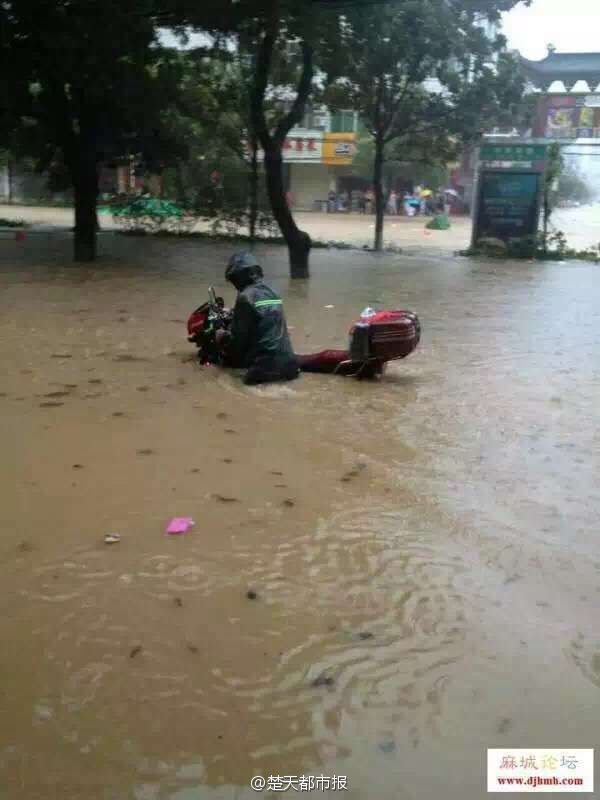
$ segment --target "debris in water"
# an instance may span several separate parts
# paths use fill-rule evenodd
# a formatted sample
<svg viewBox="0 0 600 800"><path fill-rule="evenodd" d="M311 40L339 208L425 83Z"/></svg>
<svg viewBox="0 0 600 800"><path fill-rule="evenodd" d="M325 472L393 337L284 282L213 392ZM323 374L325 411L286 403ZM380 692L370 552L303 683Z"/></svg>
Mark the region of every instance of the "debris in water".
<svg viewBox="0 0 600 800"><path fill-rule="evenodd" d="M232 497L224 496L220 494L214 494L213 497L220 502L227 503L232 503L239 502L238 498Z"/></svg>
<svg viewBox="0 0 600 800"><path fill-rule="evenodd" d="M323 686L332 687L335 683L335 679L329 675L321 674L316 678L312 681L311 685L314 687L319 687Z"/></svg>
<svg viewBox="0 0 600 800"><path fill-rule="evenodd" d="M224 458L222 459L223 463L225 463L229 464L233 463L233 459L229 458Z"/></svg>
<svg viewBox="0 0 600 800"><path fill-rule="evenodd" d="M104 542L107 544L111 544L118 543L122 540L120 534L116 533L109 533L111 534L107 534L104 538Z"/></svg>
<svg viewBox="0 0 600 800"><path fill-rule="evenodd" d="M198 647L192 644L188 644L187 647L188 651L195 654L198 652Z"/></svg>
<svg viewBox="0 0 600 800"><path fill-rule="evenodd" d="M43 396L47 398L56 398L65 397L70 395L70 391L54 391L44 394Z"/></svg>
<svg viewBox="0 0 600 800"><path fill-rule="evenodd" d="M49 401L45 402L39 403L39 407L43 408L47 408L58 407L62 406L65 404L63 402Z"/></svg>
<svg viewBox="0 0 600 800"><path fill-rule="evenodd" d="M220 412L216 415L218 419L224 419L228 418L229 415L225 412Z"/></svg>
<svg viewBox="0 0 600 800"><path fill-rule="evenodd" d="M72 358L72 354L65 354L57 353L55 354L51 354L52 359L53 358L58 358L63 359Z"/></svg>
<svg viewBox="0 0 600 800"><path fill-rule="evenodd" d="M21 541L17 547L18 552L29 552L33 549L31 544L27 541Z"/></svg>
<svg viewBox="0 0 600 800"><path fill-rule="evenodd" d="M175 597L174 600L174 602L177 607L181 607L183 606L183 602L181 598L179 597Z"/></svg>
<svg viewBox="0 0 600 800"><path fill-rule="evenodd" d="M113 412L112 415L114 417L124 417L126 413L118 411L117 412Z"/></svg>
<svg viewBox="0 0 600 800"><path fill-rule="evenodd" d="M396 751L396 744L394 740L390 739L388 740L384 740L378 743L378 749L382 752L388 754Z"/></svg>
<svg viewBox="0 0 600 800"><path fill-rule="evenodd" d="M362 640L368 640L374 638L374 634L372 632L366 631L362 631L358 633L358 638Z"/></svg>
<svg viewBox="0 0 600 800"><path fill-rule="evenodd" d="M142 449L138 449L137 452L138 455L150 455L154 454L154 450L153 450L149 448L144 448Z"/></svg>
<svg viewBox="0 0 600 800"><path fill-rule="evenodd" d="M130 652L129 656L130 658L134 658L136 656L141 652L142 652L143 648L141 645L136 645L138 646L134 646Z"/></svg>
<svg viewBox="0 0 600 800"><path fill-rule="evenodd" d="M258 599L258 595L256 591L252 590L248 590L246 594L247 599L252 600Z"/></svg>
<svg viewBox="0 0 600 800"><path fill-rule="evenodd" d="M75 464L73 464L72 467L74 469L81 469L85 466L84 465L77 463Z"/></svg>
<svg viewBox="0 0 600 800"><path fill-rule="evenodd" d="M172 518L166 528L166 534L183 534L188 532L194 525L194 520L190 517L180 517L176 518Z"/></svg>
<svg viewBox="0 0 600 800"><path fill-rule="evenodd" d="M120 354L115 356L113 360L119 362L144 362L150 360L144 357L138 356L131 354Z"/></svg>
<svg viewBox="0 0 600 800"><path fill-rule="evenodd" d="M357 462L352 469L347 472L339 479L343 482L348 482L353 478L358 476L362 471L366 469L367 465L363 462Z"/></svg>
<svg viewBox="0 0 600 800"><path fill-rule="evenodd" d="M330 304L329 305L325 305L324 308L327 309L333 309L334 307L334 305Z"/></svg>
<svg viewBox="0 0 600 800"><path fill-rule="evenodd" d="M296 504L295 503L293 500L289 499L285 499L284 501L283 499L282 505L286 507L292 507Z"/></svg>

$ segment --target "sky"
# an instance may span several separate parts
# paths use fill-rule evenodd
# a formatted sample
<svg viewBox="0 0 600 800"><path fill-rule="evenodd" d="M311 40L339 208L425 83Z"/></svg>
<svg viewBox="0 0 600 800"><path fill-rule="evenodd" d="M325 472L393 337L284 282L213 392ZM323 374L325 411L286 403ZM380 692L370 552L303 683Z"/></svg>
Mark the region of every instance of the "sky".
<svg viewBox="0 0 600 800"><path fill-rule="evenodd" d="M503 15L503 33L508 39L509 47L519 50L524 57L534 60L538 60L546 57L548 44L553 44L558 52L600 52L600 0L533 0L530 7L520 4L511 11Z"/></svg>

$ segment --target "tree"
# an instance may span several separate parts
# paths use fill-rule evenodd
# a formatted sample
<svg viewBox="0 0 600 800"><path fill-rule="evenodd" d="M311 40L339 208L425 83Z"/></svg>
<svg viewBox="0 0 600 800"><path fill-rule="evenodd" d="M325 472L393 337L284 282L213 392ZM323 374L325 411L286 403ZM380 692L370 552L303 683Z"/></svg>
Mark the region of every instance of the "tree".
<svg viewBox="0 0 600 800"><path fill-rule="evenodd" d="M564 167L564 161L561 152L561 146L557 143L553 143L549 145L546 158L546 167L543 180L542 193L542 217L543 221L542 244L543 254L547 255L548 249L550 217L555 207L560 178L562 172Z"/></svg>
<svg viewBox="0 0 600 800"><path fill-rule="evenodd" d="M559 178L557 190L556 203L566 206L577 204L589 204L594 202L595 195L592 187L582 174L571 164L566 162Z"/></svg>
<svg viewBox="0 0 600 800"><path fill-rule="evenodd" d="M386 151L386 155L383 165L383 183L384 189L393 187L398 180L413 185L419 183L434 191L446 186L448 178L448 171L447 164L442 153L436 153L434 159L429 154L412 150L403 146L397 142L393 142ZM353 173L372 182L375 148L373 138L368 134L357 141L357 153L353 162Z"/></svg>
<svg viewBox="0 0 600 800"><path fill-rule="evenodd" d="M134 4L116 0L97 2L78 0L7 0L0 5L0 22L3 49L11 65L0 77L2 136L16 138L21 153L35 157L41 171L52 165L56 171L63 167L73 188L75 204L74 256L77 261L93 261L96 251L98 168L100 163L110 157L141 153L149 166L163 159L173 148L164 140L161 111L174 90L178 76L177 67L156 44L154 0L138 0Z"/></svg>
<svg viewBox="0 0 600 800"><path fill-rule="evenodd" d="M397 153L403 149L414 158L441 164L456 156L464 142L475 141L487 125L491 125L500 111L521 98L524 85L514 60L506 51L504 37L488 38L481 22L498 20L500 13L516 4L516 0L404 0L377 6L349 8L339 19L339 53L343 63L341 77L334 82L329 92L330 103L348 105L359 111L374 142L373 175L376 214L375 249L382 249L384 214L383 169L391 146Z"/></svg>
<svg viewBox="0 0 600 800"><path fill-rule="evenodd" d="M226 0L207 22L206 9L189 0L180 0L173 14L180 26L189 25L214 35L223 34L223 47L236 49L244 53L252 75L249 85L249 123L246 129L252 151L258 144L264 153L264 165L267 188L271 209L288 246L291 277L304 279L309 273L310 236L298 228L286 200L283 173L282 148L288 133L303 117L307 103L315 87L314 80L318 71L321 81L326 81L336 61L331 56L337 44L335 37L339 1L328 14L325 0Z"/></svg>

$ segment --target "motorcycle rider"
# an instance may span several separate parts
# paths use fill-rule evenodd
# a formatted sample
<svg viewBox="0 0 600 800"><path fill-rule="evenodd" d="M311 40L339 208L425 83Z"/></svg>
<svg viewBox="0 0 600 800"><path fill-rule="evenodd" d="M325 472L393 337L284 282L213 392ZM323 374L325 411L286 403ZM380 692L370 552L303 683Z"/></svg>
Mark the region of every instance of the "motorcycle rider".
<svg viewBox="0 0 600 800"><path fill-rule="evenodd" d="M293 351L288 332L281 299L263 280L263 271L254 255L248 251L241 251L234 254L229 261L225 274L226 280L232 283L238 292L230 330L219 330L216 335L217 343L223 351L227 365L235 367L242 367L247 370L244 383L253 384L296 379L299 374L298 363Z"/></svg>

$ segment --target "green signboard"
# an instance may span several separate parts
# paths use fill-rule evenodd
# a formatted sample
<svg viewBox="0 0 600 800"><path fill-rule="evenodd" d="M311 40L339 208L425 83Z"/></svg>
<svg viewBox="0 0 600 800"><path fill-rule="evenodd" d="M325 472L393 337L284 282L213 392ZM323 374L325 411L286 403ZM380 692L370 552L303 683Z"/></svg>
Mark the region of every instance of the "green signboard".
<svg viewBox="0 0 600 800"><path fill-rule="evenodd" d="M541 174L533 171L484 170L480 175L477 207L474 230L474 243L483 237L492 237L506 241L510 239L532 236L537 234L540 204Z"/></svg>
<svg viewBox="0 0 600 800"><path fill-rule="evenodd" d="M547 145L521 144L487 144L480 147L480 161L485 162L536 162L545 161Z"/></svg>

